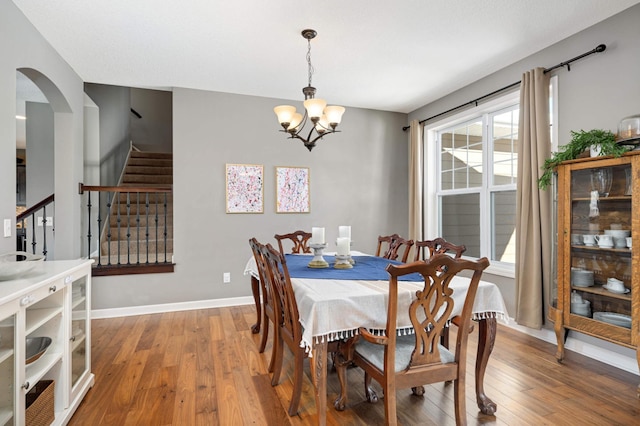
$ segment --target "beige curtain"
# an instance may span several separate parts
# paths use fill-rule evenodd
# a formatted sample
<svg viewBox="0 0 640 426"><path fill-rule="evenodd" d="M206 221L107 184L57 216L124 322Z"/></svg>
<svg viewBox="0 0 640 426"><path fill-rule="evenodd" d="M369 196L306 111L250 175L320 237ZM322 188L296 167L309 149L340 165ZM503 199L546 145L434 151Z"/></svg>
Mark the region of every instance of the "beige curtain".
<svg viewBox="0 0 640 426"><path fill-rule="evenodd" d="M409 232L408 239L421 240L423 236L423 164L423 127L417 119L410 122L409 149Z"/></svg>
<svg viewBox="0 0 640 426"><path fill-rule="evenodd" d="M538 180L544 160L550 156L549 91L549 79L544 73L544 68L537 68L524 74L521 83L519 133L519 146L516 212L516 320L518 324L539 329L544 322L544 307L550 287L551 271L551 223L552 217L551 190L543 191L538 189Z"/></svg>

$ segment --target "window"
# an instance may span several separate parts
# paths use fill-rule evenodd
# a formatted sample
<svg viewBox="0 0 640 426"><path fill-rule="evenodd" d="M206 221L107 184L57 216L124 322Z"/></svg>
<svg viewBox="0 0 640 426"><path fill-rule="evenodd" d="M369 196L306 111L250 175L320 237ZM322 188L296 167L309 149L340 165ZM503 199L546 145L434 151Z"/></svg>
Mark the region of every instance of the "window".
<svg viewBox="0 0 640 426"><path fill-rule="evenodd" d="M426 235L440 236L456 244L465 244L467 249L463 256L477 258L485 256L491 260L490 273L513 277L515 270L516 185L517 181L519 98L519 92L515 92L480 105L470 110L425 127L425 194L426 206L424 218ZM552 151L557 148L557 77L553 76L550 82L550 115Z"/></svg>
<svg viewBox="0 0 640 426"><path fill-rule="evenodd" d="M438 235L456 244L465 244L467 249L463 256L476 258L487 256L492 262L492 269L504 271L504 275L512 275L515 267L515 214L518 144L519 93L512 93L498 100L474 108L471 114L465 113L434 124L425 130L426 144L426 166L425 183L427 204L435 207L425 210L426 235Z"/></svg>

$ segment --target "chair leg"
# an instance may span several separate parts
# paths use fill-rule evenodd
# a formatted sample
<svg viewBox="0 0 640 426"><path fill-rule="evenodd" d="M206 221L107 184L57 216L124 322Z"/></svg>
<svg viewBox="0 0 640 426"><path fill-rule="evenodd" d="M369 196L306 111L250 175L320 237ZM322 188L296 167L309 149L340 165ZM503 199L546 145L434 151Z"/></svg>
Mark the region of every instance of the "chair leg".
<svg viewBox="0 0 640 426"><path fill-rule="evenodd" d="M456 426L466 426L467 422L465 392L465 383L464 379L455 379L454 382L454 400L455 410Z"/></svg>
<svg viewBox="0 0 640 426"><path fill-rule="evenodd" d="M384 398L385 412L386 424L390 426L397 426L396 401L396 393L394 388L387 383L384 387Z"/></svg>
<svg viewBox="0 0 640 426"><path fill-rule="evenodd" d="M294 379L292 397L289 407L288 412L289 416L294 416L298 413L298 408L301 397L303 376L304 348L299 350L295 351L294 358L294 374L293 381Z"/></svg>
<svg viewBox="0 0 640 426"><path fill-rule="evenodd" d="M267 316L266 312L264 312L263 317L263 327L260 345L259 348L259 353L263 353L265 350L269 332L269 319Z"/></svg>
<svg viewBox="0 0 640 426"><path fill-rule="evenodd" d="M281 345L281 341L279 328L274 323L273 326L274 329L273 334L273 339L271 355L270 362L268 368L268 372L273 372L277 361L277 345ZM282 364L282 356L280 359L280 364Z"/></svg>
<svg viewBox="0 0 640 426"><path fill-rule="evenodd" d="M375 391L372 389L371 384L372 377L367 373L365 371L365 377L364 381L365 393L367 399L370 403L374 403L378 402L378 397Z"/></svg>
<svg viewBox="0 0 640 426"><path fill-rule="evenodd" d="M424 386L420 385L420 386L410 388L412 389L413 396L414 395L419 396L423 396L425 392L425 390Z"/></svg>
<svg viewBox="0 0 640 426"><path fill-rule="evenodd" d="M272 386L276 386L279 382L282 369L283 359L283 349L284 343L278 331L274 329L274 340L272 352L273 372L272 380L271 382ZM273 328L276 328L275 324Z"/></svg>
<svg viewBox="0 0 640 426"><path fill-rule="evenodd" d="M340 393L334 402L334 408L338 411L343 411L347 404L347 382L346 371L348 366L350 362L344 358L340 352L337 352L334 358L334 368L336 369L338 377L340 384Z"/></svg>

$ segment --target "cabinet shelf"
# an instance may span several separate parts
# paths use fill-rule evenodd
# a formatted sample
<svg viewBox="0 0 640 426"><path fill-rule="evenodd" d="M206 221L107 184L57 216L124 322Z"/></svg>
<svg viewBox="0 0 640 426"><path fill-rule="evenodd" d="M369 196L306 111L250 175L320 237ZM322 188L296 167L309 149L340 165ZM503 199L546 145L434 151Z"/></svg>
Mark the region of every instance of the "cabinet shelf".
<svg viewBox="0 0 640 426"><path fill-rule="evenodd" d="M8 349L4 348L6 349L0 349L0 363L1 363L8 359L12 356L14 352L13 349ZM1 425L3 423L1 422L0 422Z"/></svg>
<svg viewBox="0 0 640 426"><path fill-rule="evenodd" d="M51 370L56 363L62 359L62 353L58 353L54 352L54 353L44 355L36 361L26 366L26 381L30 383L31 386L35 385L45 374Z"/></svg>
<svg viewBox="0 0 640 426"><path fill-rule="evenodd" d="M0 407L0 423L1 425L10 424L10 421L13 417L12 410L10 407Z"/></svg>
<svg viewBox="0 0 640 426"><path fill-rule="evenodd" d="M622 196L617 196L599 197L598 200L599 202L616 201L629 201L629 203L632 199L632 196L628 195L620 195ZM585 202L583 201L590 202L592 198L584 196L586 197L576 197L572 198L573 203L574 202Z"/></svg>
<svg viewBox="0 0 640 426"><path fill-rule="evenodd" d="M611 292L605 289L600 286L586 287L575 286L571 286L571 289L574 290L597 295L631 302L631 293L621 294Z"/></svg>
<svg viewBox="0 0 640 426"><path fill-rule="evenodd" d="M28 335L46 323L57 315L62 313L63 308L61 307L54 308L32 309L27 311L27 317L26 334Z"/></svg>
<svg viewBox="0 0 640 426"><path fill-rule="evenodd" d="M609 253L618 255L626 257L631 257L632 250L628 248L604 248L597 246L576 245L572 245L571 248L576 251L594 252Z"/></svg>

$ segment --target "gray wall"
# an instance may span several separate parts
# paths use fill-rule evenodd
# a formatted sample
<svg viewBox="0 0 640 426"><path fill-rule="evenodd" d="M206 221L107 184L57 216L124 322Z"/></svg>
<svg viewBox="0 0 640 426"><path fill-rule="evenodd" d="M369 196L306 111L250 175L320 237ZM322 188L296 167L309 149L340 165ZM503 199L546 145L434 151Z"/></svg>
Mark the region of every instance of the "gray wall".
<svg viewBox="0 0 640 426"><path fill-rule="evenodd" d="M558 76L559 101L558 105L559 113L558 123L559 145L569 143L571 130L607 129L616 132L619 121L624 117L640 113L640 25L640 4L604 21L462 89L410 113L408 118L421 120L470 101L521 79L522 73L536 67L550 67L591 50L603 42L607 47L605 52L592 55L572 64L570 72L565 69L557 69L551 74ZM484 278L499 285L511 316L515 316L515 287L513 279L485 274ZM598 340L580 336L580 338L597 345L607 346L613 350L629 353L632 357L632 352L615 345L610 345Z"/></svg>
<svg viewBox="0 0 640 426"><path fill-rule="evenodd" d="M99 110L100 161L100 184L104 186L114 186L118 184L128 155L131 137L130 124L130 110L131 106L130 95L130 88L117 86L86 83L85 92L97 106Z"/></svg>
<svg viewBox="0 0 640 426"><path fill-rule="evenodd" d="M310 153L299 141L289 140L281 133L272 108L283 100L175 88L173 95L174 133L174 197L175 273L122 277L95 277L93 306L97 309L245 296L251 295L249 278L243 275L245 265L251 254L248 241L252 236L261 241L274 243L273 235L300 229L310 230L312 226L325 226L327 242L336 241L338 225L351 225L355 250L373 252L379 234L407 233L407 153L408 135L400 129L406 122L406 115L347 107L340 133L328 136ZM265 178L263 214L225 214L225 167L226 163L263 164ZM275 166L298 166L310 168L311 212L307 214L275 214ZM222 272L231 272L231 284L222 284Z"/></svg>
<svg viewBox="0 0 640 426"><path fill-rule="evenodd" d="M56 239L56 258L77 258L80 254L80 197L76 186L82 179L83 159L82 132L83 81L37 31L11 1L1 1L0 6L0 99L0 183L0 220L11 219L15 230L15 211L16 95L16 69L33 80L46 96L54 112L55 176L56 210L65 212L56 216L56 233L65 237ZM15 250L15 234L8 238L0 237L0 253Z"/></svg>
<svg viewBox="0 0 640 426"><path fill-rule="evenodd" d="M173 125L172 116L172 92L146 89L131 88L130 97L131 107L143 117L139 118L130 113L131 139L134 145L142 151L159 152L172 152Z"/></svg>

